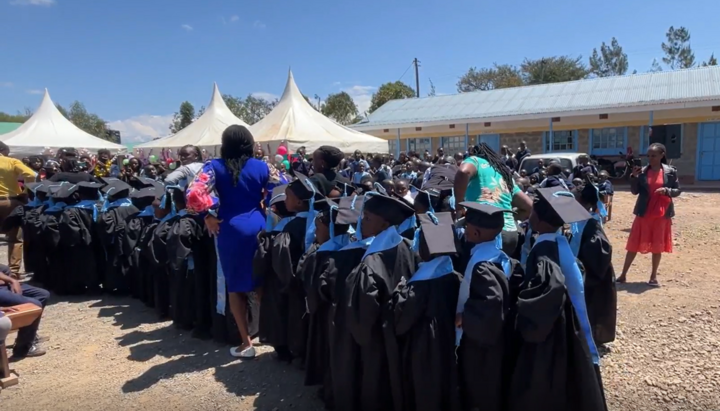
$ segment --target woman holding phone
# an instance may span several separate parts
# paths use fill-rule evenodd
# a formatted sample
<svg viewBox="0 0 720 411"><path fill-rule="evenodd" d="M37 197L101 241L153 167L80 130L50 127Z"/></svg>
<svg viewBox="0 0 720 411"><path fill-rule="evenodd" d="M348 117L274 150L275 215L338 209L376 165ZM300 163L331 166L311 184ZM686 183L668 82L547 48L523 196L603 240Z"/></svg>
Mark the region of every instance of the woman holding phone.
<svg viewBox="0 0 720 411"><path fill-rule="evenodd" d="M672 219L675 215L674 210L673 198L679 196L681 192L676 169L665 164L666 150L664 145L657 143L652 143L648 149L647 153L649 165L641 167L635 163L630 177L631 189L632 194L638 196L634 210L635 217L627 243L626 248L627 252L622 273L616 281L623 284L626 280L626 276L637 254L652 253L652 270L648 285L655 287L661 286L657 280L657 272L663 253L672 253L673 246L672 225Z"/></svg>

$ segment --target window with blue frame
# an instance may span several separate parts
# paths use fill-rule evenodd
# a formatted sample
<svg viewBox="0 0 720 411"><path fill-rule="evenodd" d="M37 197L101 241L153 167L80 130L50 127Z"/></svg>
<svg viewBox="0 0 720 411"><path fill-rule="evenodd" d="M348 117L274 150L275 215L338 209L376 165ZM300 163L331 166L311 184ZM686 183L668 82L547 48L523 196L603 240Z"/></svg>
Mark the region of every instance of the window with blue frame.
<svg viewBox="0 0 720 411"><path fill-rule="evenodd" d="M621 152L625 152L627 145L627 127L607 127L609 128L595 129L590 129L591 141L591 154L598 155L617 155Z"/></svg>
<svg viewBox="0 0 720 411"><path fill-rule="evenodd" d="M477 144L485 143L497 153L500 153L500 134L485 134L483 135L477 135Z"/></svg>
<svg viewBox="0 0 720 411"><path fill-rule="evenodd" d="M397 140L395 139L391 139L393 140L388 140L389 153L393 155L397 154L396 153L397 145Z"/></svg>
<svg viewBox="0 0 720 411"><path fill-rule="evenodd" d="M408 140L408 152L415 152L422 155L426 150L432 152L432 142L431 138L412 138Z"/></svg>
<svg viewBox="0 0 720 411"><path fill-rule="evenodd" d="M455 136L451 137L441 137L441 146L444 150L446 154L451 154L459 152L466 152L465 141L465 136Z"/></svg>
<svg viewBox="0 0 720 411"><path fill-rule="evenodd" d="M553 131L553 135L551 139L550 132L543 132L543 140L544 152L573 152L577 151L577 130L566 130L562 131Z"/></svg>

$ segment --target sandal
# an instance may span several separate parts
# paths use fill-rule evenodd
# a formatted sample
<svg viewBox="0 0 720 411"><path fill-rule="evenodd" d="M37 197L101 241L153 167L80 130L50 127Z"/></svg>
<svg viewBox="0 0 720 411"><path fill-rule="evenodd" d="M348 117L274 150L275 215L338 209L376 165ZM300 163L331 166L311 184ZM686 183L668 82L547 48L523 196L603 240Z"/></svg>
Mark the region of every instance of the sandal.
<svg viewBox="0 0 720 411"><path fill-rule="evenodd" d="M656 280L649 280L647 284L648 286L657 288L661 287L660 283Z"/></svg>

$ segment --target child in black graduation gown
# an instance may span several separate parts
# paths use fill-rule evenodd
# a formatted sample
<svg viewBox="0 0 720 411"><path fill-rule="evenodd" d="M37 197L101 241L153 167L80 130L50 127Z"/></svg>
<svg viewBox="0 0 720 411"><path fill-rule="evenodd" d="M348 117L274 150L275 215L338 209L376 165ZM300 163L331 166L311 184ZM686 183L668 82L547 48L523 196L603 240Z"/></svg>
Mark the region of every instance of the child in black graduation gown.
<svg viewBox="0 0 720 411"><path fill-rule="evenodd" d="M423 262L411 278L401 280L393 294L393 307L396 334L400 339L404 404L404 409L417 411L460 410L455 349L455 314L461 275L454 270L451 256L457 253L452 217L449 212L419 215L421 234L419 238L419 254Z"/></svg>
<svg viewBox="0 0 720 411"><path fill-rule="evenodd" d="M311 252L305 255L298 268L298 275L301 279L305 288L309 323L305 362L305 385L312 385L323 384L329 367L328 361L329 341L327 324L330 311L330 301L320 292L321 276L326 272L332 254L350 243L350 237L347 233L350 228L350 224L337 224L338 206L332 199L324 199L315 202L315 209L319 211L315 221L317 247Z"/></svg>
<svg viewBox="0 0 720 411"><path fill-rule="evenodd" d="M399 348L394 326L394 314L391 307L392 293L401 279L412 277L419 263L417 254L412 251L412 243L398 234L396 226L414 214L414 210L408 204L393 197L380 194L366 195L362 218L358 228L363 238L374 237L359 266L355 268L346 280L347 325L355 341L359 345L361 366L359 383L355 388L361 401L350 408L338 407L342 409L379 410L403 410L401 365Z"/></svg>
<svg viewBox="0 0 720 411"><path fill-rule="evenodd" d="M465 236L471 251L458 298L456 323L461 389L465 409L471 410L476 409L495 411L504 410L507 391L507 367L512 364L512 350L508 349L514 324L512 310L514 302L513 283L522 282L522 270L519 263L506 255L499 247L498 237L501 233L504 225L504 213L513 211L499 208L492 205L472 202L460 203L466 210L465 225Z"/></svg>
<svg viewBox="0 0 720 411"><path fill-rule="evenodd" d="M273 343L278 359L288 361L297 358L304 359L307 339L307 319L305 315L305 293L301 279L297 275L298 264L304 254L314 245L314 201L324 198L334 187L321 173L311 178L295 172L297 179L289 184L286 190L285 206L289 212L295 213L295 218L288 222L280 233L274 237L272 251L272 261L273 269L279 278L280 292L287 296L287 305L286 322L281 320L276 326L285 328L277 333L278 340ZM287 324L286 329L282 324Z"/></svg>
<svg viewBox="0 0 720 411"><path fill-rule="evenodd" d="M598 365L599 357L592 336L585 306L582 276L568 243L560 231L563 225L590 219L590 215L575 199L573 194L558 187L538 189L530 219L532 229L539 234L527 258L524 280L518 292L517 312L514 347L517 351L508 394L508 411L538 410L557 411L605 411L606 407Z"/></svg>
<svg viewBox="0 0 720 411"><path fill-rule="evenodd" d="M591 214L594 218L573 224L570 245L574 254L582 264L585 274L585 297L590 325L592 329L595 343L599 345L614 341L615 337L617 306L617 297L614 268L612 262L612 246L603 229L603 215L604 208L600 199L599 190L589 178L584 187L576 196L581 205Z"/></svg>
<svg viewBox="0 0 720 411"><path fill-rule="evenodd" d="M60 218L59 226L61 242L60 246L65 257L64 270L64 276L67 280L66 291L73 294L99 290L101 280L99 277L100 269L96 266L105 262L103 251L98 245L99 240L97 236L96 221L99 205L99 190L102 184L93 182L82 182L63 188L73 193L74 200L63 211Z"/></svg>
<svg viewBox="0 0 720 411"><path fill-rule="evenodd" d="M129 292L129 283L123 274L122 251L122 240L124 236L125 224L127 217L140 211L132 203L129 197L132 187L126 183L116 178L102 178L106 184L101 190L105 198L97 223L99 237L107 257L103 282L103 288L105 292L112 292L123 294Z"/></svg>

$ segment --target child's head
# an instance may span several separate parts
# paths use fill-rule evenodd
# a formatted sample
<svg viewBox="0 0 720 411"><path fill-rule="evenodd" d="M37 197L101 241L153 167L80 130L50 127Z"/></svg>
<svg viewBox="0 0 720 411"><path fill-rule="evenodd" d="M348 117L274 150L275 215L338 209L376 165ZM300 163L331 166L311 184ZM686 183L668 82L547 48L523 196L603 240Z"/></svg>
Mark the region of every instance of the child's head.
<svg viewBox="0 0 720 411"><path fill-rule="evenodd" d="M505 223L504 212L514 213L512 210L505 210L490 204L471 202L464 202L460 204L466 208L465 220L466 224L465 235L468 242L476 244L492 241L501 233Z"/></svg>
<svg viewBox="0 0 720 411"><path fill-rule="evenodd" d="M574 178L572 182L575 187L581 187L583 184L583 180L580 178Z"/></svg>
<svg viewBox="0 0 720 411"><path fill-rule="evenodd" d="M607 171L603 170L604 171L600 171L599 176L598 175L599 182L604 182L609 179L609 174Z"/></svg>
<svg viewBox="0 0 720 411"><path fill-rule="evenodd" d="M405 220L413 215L414 209L405 202L399 199L384 195L378 194L373 195L366 199L363 209L361 232L362 238L367 238L376 236L390 227L399 225Z"/></svg>
<svg viewBox="0 0 720 411"><path fill-rule="evenodd" d="M519 173L521 177L526 177L528 173L527 174L527 170L523 169L519 171L521 172Z"/></svg>

